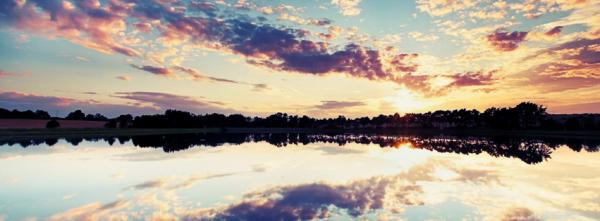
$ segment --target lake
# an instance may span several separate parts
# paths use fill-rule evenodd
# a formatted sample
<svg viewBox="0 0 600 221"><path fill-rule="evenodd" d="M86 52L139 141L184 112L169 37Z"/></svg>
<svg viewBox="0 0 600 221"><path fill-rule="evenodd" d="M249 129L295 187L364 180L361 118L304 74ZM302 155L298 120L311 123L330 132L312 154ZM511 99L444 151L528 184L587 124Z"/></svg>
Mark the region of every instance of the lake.
<svg viewBox="0 0 600 221"><path fill-rule="evenodd" d="M0 139L0 220L303 220L312 219L347 220L600 220L600 139L459 136L378 134L210 134L199 134L105 137L82 137L31 139Z"/></svg>

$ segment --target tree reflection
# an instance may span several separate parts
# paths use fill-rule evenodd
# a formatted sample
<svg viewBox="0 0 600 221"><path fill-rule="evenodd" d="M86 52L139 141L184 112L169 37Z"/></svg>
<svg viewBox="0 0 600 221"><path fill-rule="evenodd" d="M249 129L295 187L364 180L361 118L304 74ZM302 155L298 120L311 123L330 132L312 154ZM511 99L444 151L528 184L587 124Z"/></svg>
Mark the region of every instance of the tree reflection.
<svg viewBox="0 0 600 221"><path fill-rule="evenodd" d="M499 136L491 137L459 136L427 135L349 134L319 134L297 133L257 133L249 134L227 133L202 133L196 134L149 135L139 136L121 136L99 137L95 136L81 137L66 137L62 139L74 146L81 144L84 140L90 142L105 141L111 146L117 142L124 144L130 141L137 147L146 148L161 148L166 152L173 152L196 147L218 147L226 144L237 145L249 142L265 142L277 147L285 147L289 145L304 145L312 143L319 143L336 144L341 147L349 143L364 144L374 144L384 148L398 148L409 147L445 153L470 154L486 153L495 157L517 158L528 164L540 163L550 158L553 151L563 145L577 152L584 150L588 152L597 152L600 147L600 140L594 139L552 138L530 138ZM44 144L52 146L59 142L59 138L47 138L43 139L10 139L0 140L0 145L19 145L25 148Z"/></svg>

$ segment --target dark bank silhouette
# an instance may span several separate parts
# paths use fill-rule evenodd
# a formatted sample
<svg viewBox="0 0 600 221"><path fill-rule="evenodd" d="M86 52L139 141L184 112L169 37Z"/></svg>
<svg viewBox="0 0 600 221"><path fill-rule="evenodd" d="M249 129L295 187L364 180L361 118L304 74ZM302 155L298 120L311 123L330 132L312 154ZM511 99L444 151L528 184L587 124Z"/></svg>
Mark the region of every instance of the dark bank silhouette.
<svg viewBox="0 0 600 221"><path fill-rule="evenodd" d="M51 117L48 112L41 110L32 111L32 110L21 111L17 110L16 109L11 111L3 108L0 108L0 118L9 119L50 119Z"/></svg>
<svg viewBox="0 0 600 221"><path fill-rule="evenodd" d="M133 116L129 114L124 114L110 120L101 114L86 114L79 110L69 113L65 119L74 120L108 121L104 127L111 128L225 128L229 127L244 128L302 128L351 130L362 129L418 128L453 129L470 129L479 128L512 130L516 129L523 130L600 130L600 114L584 114L556 115L548 114L544 106L529 102L523 102L513 107L503 108L491 107L482 112L474 109L444 110L422 113L410 113L402 116L397 113L390 115L380 115L373 117L367 117L349 118L342 116L335 118L325 118L319 119L306 116L289 115L285 113L278 113L265 117L250 117L239 114L226 115L217 113L207 114L197 114L176 110L166 110L164 114ZM46 119L51 117L44 111L24 111L0 109L0 118L23 118Z"/></svg>
<svg viewBox="0 0 600 221"><path fill-rule="evenodd" d="M53 119L52 119L47 122L46 127L48 129L52 129L59 128L60 126L60 124L57 120Z"/></svg>
<svg viewBox="0 0 600 221"><path fill-rule="evenodd" d="M122 144L131 141L133 145L142 148L161 148L166 152L173 152L196 147L216 147L228 144L238 145L249 142L266 142L276 147L285 147L289 145L304 145L312 143L323 143L336 144L341 148L348 143L369 144L374 144L384 148L398 148L411 147L445 153L468 154L477 154L486 153L495 157L517 158L528 164L539 163L549 159L554 150L564 145L577 152L584 150L590 152L597 152L600 147L600 140L588 139L558 138L529 138L496 136L496 137L453 136L433 135L410 135L378 134L318 134L296 133L261 133L247 134L225 133L201 133L197 134L149 135L144 136L74 137L63 138L75 147L84 141L104 141L111 145L117 142ZM59 139L38 139L0 140L0 145L19 145L25 148L42 144L53 145L57 143Z"/></svg>
<svg viewBox="0 0 600 221"><path fill-rule="evenodd" d="M361 117L352 119L344 117L318 119L304 116L289 115L285 113L277 113L264 118L258 117L248 117L238 114L229 115L215 114L198 115L184 111L168 110L163 114L138 116L132 119L127 125L136 128L193 128L216 127L281 128L306 128L329 129L366 129L405 128L431 128L444 129L448 128L463 129L481 128L498 129L518 129L557 130L600 130L600 114L560 115L549 115L543 106L528 102L523 102L512 108L499 108L493 107L481 112L474 110L442 110L424 113L414 113L401 116L397 113L392 115L381 115L374 117ZM110 126L116 125L116 121L122 121L123 115L121 117L111 120Z"/></svg>
<svg viewBox="0 0 600 221"><path fill-rule="evenodd" d="M34 111L30 110L20 111L15 109L11 111L7 109L0 108L0 119L49 119L53 118L54 119L61 119L60 117L52 117L47 111L39 110ZM80 120L101 121L105 121L110 120L101 114L97 113L92 115L93 114L86 114L82 112L84 111L79 110L75 110L62 119L68 120Z"/></svg>

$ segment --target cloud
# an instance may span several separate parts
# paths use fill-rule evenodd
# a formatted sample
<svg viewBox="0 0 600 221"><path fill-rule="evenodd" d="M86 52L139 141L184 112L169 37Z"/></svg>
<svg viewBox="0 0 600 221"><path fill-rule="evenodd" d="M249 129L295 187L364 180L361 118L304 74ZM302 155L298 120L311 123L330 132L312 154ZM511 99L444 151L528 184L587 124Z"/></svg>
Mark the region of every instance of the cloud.
<svg viewBox="0 0 600 221"><path fill-rule="evenodd" d="M351 42L338 44L311 39L311 31L297 28L289 28L271 24L263 17L253 18L232 10L224 10L217 4L192 2L187 4L176 1L140 0L116 1L106 1L89 4L84 1L75 3L37 0L23 1L8 0L1 3L2 24L52 37L61 37L81 45L106 53L118 53L128 56L140 56L142 48L149 50L161 50L154 47L142 47L144 45L162 45L171 50L168 56L178 56L182 50L174 49L183 45L193 48L211 49L243 56L249 64L280 71L314 75L345 74L352 77L378 81L394 82L410 89L427 93L431 89L428 83L429 76L418 72L417 54L401 53L391 47L379 49ZM359 0L333 0L332 3L341 8L344 14L349 15L359 14ZM141 66L131 64L134 68L162 76L173 76L174 68L145 65ZM186 72L195 79L206 79L219 82L236 83L232 80L201 75L181 67L178 71ZM496 44L505 48L515 45L514 40L502 39L512 36L499 34L489 38L498 40ZM239 10L256 8L253 3L242 1L235 4L235 8ZM459 1L445 1L454 9L472 5ZM332 39L339 30L331 29L331 33L322 39ZM320 18L317 25L328 25L331 21ZM259 84L253 84L254 89L265 88ZM286 7L273 9L275 11L285 11ZM420 5L426 4L420 1Z"/></svg>
<svg viewBox="0 0 600 221"><path fill-rule="evenodd" d="M81 100L63 97L49 96L45 96L15 92L0 92L0 106L4 108L26 110L33 110L42 109L48 111L53 115L64 116L73 110L80 109L87 113L101 113L110 116L117 116L124 113L139 114L157 113L159 110L149 107L142 107L129 105L113 104L106 104L93 100Z"/></svg>
<svg viewBox="0 0 600 221"><path fill-rule="evenodd" d="M247 194L241 202L220 208L209 209L192 212L182 218L186 220L228 220L232 219L249 220L301 220L324 219L331 217L334 208L344 210L349 216L356 217L378 209L384 209L397 212L402 211L402 205L419 205L423 203L415 196L422 192L420 187L397 176L389 177L376 177L369 179L356 181L341 185L320 183L278 187L269 190Z"/></svg>
<svg viewBox="0 0 600 221"><path fill-rule="evenodd" d="M430 42L435 41L439 39L439 37L433 34L428 35L426 34L420 33L422 32L412 31L414 32L409 32L409 36L411 36L414 40L424 42Z"/></svg>
<svg viewBox="0 0 600 221"><path fill-rule="evenodd" d="M151 92L117 92L111 96L124 99L135 102L129 105L121 104L106 104L93 100L80 100L62 97L48 96L43 96L14 92L0 92L0 106L11 109L30 109L34 110L39 109L49 110L52 114L56 113L60 116L64 115L76 109L80 109L87 113L101 113L110 116L117 116L124 113L130 113L135 115L146 114L154 114L169 109L176 109L188 111L196 113L232 113L237 112L224 106L224 103L196 99L192 97L165 93Z"/></svg>
<svg viewBox="0 0 600 221"><path fill-rule="evenodd" d="M207 80L215 82L227 83L240 84L240 82L233 80L223 78L219 78L210 76L207 76L193 69L179 66L174 66L173 69L179 71L183 72L187 74L192 77L193 80L202 81Z"/></svg>
<svg viewBox="0 0 600 221"><path fill-rule="evenodd" d="M140 66L132 64L131 65L131 66L139 70L145 71L154 74L164 76L171 76L172 74L171 70L167 68L151 66L143 65L145 66Z"/></svg>
<svg viewBox="0 0 600 221"><path fill-rule="evenodd" d="M133 23L133 26L139 31L145 33L150 33L152 31L152 27L151 23L147 22L139 22L137 23Z"/></svg>
<svg viewBox="0 0 600 221"><path fill-rule="evenodd" d="M53 215L46 220L50 221L73 220L84 220L88 221L105 220L111 220L110 217L114 215L113 212L123 209L129 206L129 202L122 200L118 200L106 204L94 203L88 204L75 208L68 210L64 212Z"/></svg>
<svg viewBox="0 0 600 221"><path fill-rule="evenodd" d="M359 14L360 14L361 10L358 6L362 0L331 0L331 4L336 6L340 8L340 13L345 16L355 16Z"/></svg>
<svg viewBox="0 0 600 221"><path fill-rule="evenodd" d="M587 103L583 103L569 104L563 105L549 106L548 111L551 113L557 114L561 114L586 113L600 113L600 102L591 102Z"/></svg>
<svg viewBox="0 0 600 221"><path fill-rule="evenodd" d="M507 209L500 214L495 217L491 218L491 220L498 221L540 221L540 219L536 218L531 210L527 208L517 207L513 207L515 208L511 208Z"/></svg>
<svg viewBox="0 0 600 221"><path fill-rule="evenodd" d="M527 36L528 32L520 32L516 31L512 32L506 32L501 29L498 29L493 33L486 36L488 42L496 49L500 51L512 51L518 48L519 44L524 41L526 36Z"/></svg>
<svg viewBox="0 0 600 221"><path fill-rule="evenodd" d="M463 182L467 183L482 184L485 184L500 183L500 176L495 172L497 171L489 170L478 169L460 168L456 168L455 170L459 175L460 176L454 180Z"/></svg>
<svg viewBox="0 0 600 221"><path fill-rule="evenodd" d="M587 64L595 64L600 63L600 38L590 39L583 38L567 42L555 47L547 49L542 51L542 53L551 54L555 54L560 56L564 59L575 59Z"/></svg>
<svg viewBox="0 0 600 221"><path fill-rule="evenodd" d="M436 197L432 198L424 188L435 186L441 182L458 188L466 184L475 184L479 187L496 182L497 174L492 170L472 169L472 166L464 165L460 166L446 159L432 158L393 175L376 176L368 178L333 183L323 182L283 185L256 190L242 195L240 199L229 204L216 204L209 207L181 207L185 202L180 200L177 194L181 188L188 188L204 180L265 171L265 165L256 165L241 171L179 177L171 176L141 183L125 189L128 190L142 190L125 194L132 197L128 200L121 199L107 204L93 203L81 206L52 216L50 220L115 220L112 216L118 216L124 219L147 219L166 217L177 220L304 220L323 219L360 219L384 212L397 217L401 216L407 206L438 205L441 201ZM536 220L531 210L523 208L511 208L485 218L493 220ZM444 171L457 172L450 181L439 176L439 170ZM139 214L139 211L151 211L148 213ZM131 211L131 205L135 205L136 209ZM458 186L453 182L461 182Z"/></svg>
<svg viewBox="0 0 600 221"><path fill-rule="evenodd" d="M111 53L115 52L129 56L139 56L139 52L133 48L129 48L118 42L118 34L126 30L125 20L127 16L127 12L129 5L121 1L110 1L104 5L87 3L92 1L86 1L74 3L67 1L51 1L41 0L19 1L8 0L0 2L0 24L5 25L9 25L16 28L33 32L51 37L62 37L74 43L106 53Z"/></svg>
<svg viewBox="0 0 600 221"><path fill-rule="evenodd" d="M260 83L258 84L253 84L253 90L259 92L271 90L271 88L266 84Z"/></svg>
<svg viewBox="0 0 600 221"><path fill-rule="evenodd" d="M200 181L219 178L231 176L243 173L245 172L231 172L229 173L225 173L213 174L201 176L195 175L197 176L191 176L187 178L180 182L176 183L168 188L172 189L177 189L188 188L194 185L198 182Z"/></svg>
<svg viewBox="0 0 600 221"><path fill-rule="evenodd" d="M24 74L11 72L0 70L0 78L7 77L17 77L24 76Z"/></svg>
<svg viewBox="0 0 600 221"><path fill-rule="evenodd" d="M140 190L157 188L161 188L167 186L168 182L168 180L166 179L161 179L157 180L154 180L145 182L138 184L135 185L127 189Z"/></svg>
<svg viewBox="0 0 600 221"><path fill-rule="evenodd" d="M90 61L90 59L86 57L82 56L75 56L74 58L79 61L88 62Z"/></svg>
<svg viewBox="0 0 600 221"><path fill-rule="evenodd" d="M555 36L561 33L563 26L555 26L555 27L551 29L544 33L547 36Z"/></svg>
<svg viewBox="0 0 600 221"><path fill-rule="evenodd" d="M143 182L132 186L125 189L134 190L142 190L149 189L162 188L168 190L182 189L189 188L201 181L219 178L237 175L252 172L264 172L267 168L263 165L254 165L249 171L229 172L223 173L219 173L204 175L193 175L178 179L174 177L165 177L154 180Z"/></svg>
<svg viewBox="0 0 600 221"><path fill-rule="evenodd" d="M476 170L455 166L445 161L433 159L424 163L415 165L406 171L395 175L379 176L336 184L323 182L273 187L273 188L251 192L243 196L242 199L229 205L219 207L190 211L181 218L185 220L301 220L328 219L336 215L351 216L345 219L357 219L373 212L385 211L395 214L400 214L406 205L422 205L426 203L421 184L433 182L447 182L435 176L436 171L444 166L458 174L454 181L466 183L486 184L497 183L499 178L495 172L490 170ZM500 215L504 217L531 217L527 211L516 209Z"/></svg>
<svg viewBox="0 0 600 221"><path fill-rule="evenodd" d="M366 104L364 102L356 101L321 101L321 104L315 105L314 108L319 109L325 110L332 109L340 109L353 107L362 106Z"/></svg>
<svg viewBox="0 0 600 221"><path fill-rule="evenodd" d="M452 0L419 0L415 3L417 4L417 9L430 15L435 16L442 16L453 12L463 10L474 6L479 2L472 0L458 1Z"/></svg>
<svg viewBox="0 0 600 221"><path fill-rule="evenodd" d="M127 75L123 75L115 77L120 80L127 81L133 80L131 79L133 78Z"/></svg>
<svg viewBox="0 0 600 221"><path fill-rule="evenodd" d="M234 113L235 111L218 104L215 104L215 102L200 100L196 98L188 96L176 95L167 93L153 92L117 92L112 96L116 97L147 105L151 106L152 108L161 110L174 109L188 111L195 113Z"/></svg>
<svg viewBox="0 0 600 221"><path fill-rule="evenodd" d="M581 39L573 40L551 48L542 50L534 55L525 58L525 61L539 59L539 64L518 74L518 76L522 76L528 79L525 84L536 85L546 91L561 91L595 86L600 83L600 73L596 70L600 70L600 39L587 39L583 38Z"/></svg>
<svg viewBox="0 0 600 221"><path fill-rule="evenodd" d="M324 26L329 25L333 22L332 21L328 19L316 19L312 18L306 19L298 16L283 12L282 14L281 12L278 18L280 20L289 21L297 24L304 25Z"/></svg>
<svg viewBox="0 0 600 221"><path fill-rule="evenodd" d="M126 19L133 19L136 23L160 20L151 26L160 33L157 41L166 45L189 43L204 47L226 51L245 56L248 63L283 71L311 74L345 73L351 76L373 80L388 81L403 83L403 74L415 72L418 66L410 61L417 55L401 54L394 55L355 44L349 44L341 50L331 50L329 44L305 39L307 34L306 30L276 27L257 20L241 17L234 13L216 15L217 12L209 13L204 16L187 16L186 10L201 10L196 8L174 8L156 1L139 1L133 0L126 4L116 0L94 7L81 4L69 6L41 1L28 1L20 7L13 1L3 1L3 11L10 19L10 24L18 28L29 30L33 24L45 24L51 32L98 50L107 52L114 51L127 55L136 54L125 47L116 43L118 33L126 32L126 27L133 24ZM158 75L171 75L170 69L162 67L131 65L132 67ZM337 1L338 4L346 6L359 1ZM22 21L30 26L21 25ZM66 34L75 32L75 36Z"/></svg>
<svg viewBox="0 0 600 221"><path fill-rule="evenodd" d="M170 69L177 71L185 73L189 75L193 80L198 81L208 81L218 83L225 83L243 85L247 85L252 86L252 90L255 91L259 92L266 91L271 89L267 84L261 83L250 83L239 81L223 78L209 76L205 75L194 69L178 66L174 66Z"/></svg>
<svg viewBox="0 0 600 221"><path fill-rule="evenodd" d="M460 87L473 86L488 85L492 84L494 80L493 76L497 71L493 70L495 71L490 71L486 73L482 72L483 71L470 72L462 73L449 76L453 81L450 85L450 87Z"/></svg>

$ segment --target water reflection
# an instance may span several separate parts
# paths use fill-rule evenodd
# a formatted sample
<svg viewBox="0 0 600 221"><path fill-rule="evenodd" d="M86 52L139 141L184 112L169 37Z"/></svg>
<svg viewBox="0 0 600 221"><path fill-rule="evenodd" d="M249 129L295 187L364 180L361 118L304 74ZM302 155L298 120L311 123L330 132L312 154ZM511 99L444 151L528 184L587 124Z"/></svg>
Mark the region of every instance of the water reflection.
<svg viewBox="0 0 600 221"><path fill-rule="evenodd" d="M542 162L550 158L553 151L563 145L575 151L597 152L600 148L600 139L554 138L533 138L498 136L490 137L464 136L422 135L392 135L370 134L319 134L297 133L258 133L250 134L228 133L199 133L193 134L149 135L141 136L79 137L32 139L0 139L0 145L18 145L25 148L42 144L53 146L62 138L75 147L84 141L104 141L111 145L117 143L124 144L131 141L134 146L144 148L162 148L164 152L172 152L184 150L195 147L216 147L224 145L240 145L246 143L266 142L277 147L284 147L290 145L305 145L313 143L328 143L343 146L350 143L367 145L375 144L383 148L389 147L391 148L406 147L422 149L444 153L473 154L486 153L495 157L517 158L528 164L534 164Z"/></svg>
<svg viewBox="0 0 600 221"><path fill-rule="evenodd" d="M597 139L497 137L378 134L243 134L219 133L146 136L79 137L33 139L0 139L0 215L5 220L237 220L554 220L600 220L600 158Z"/></svg>

